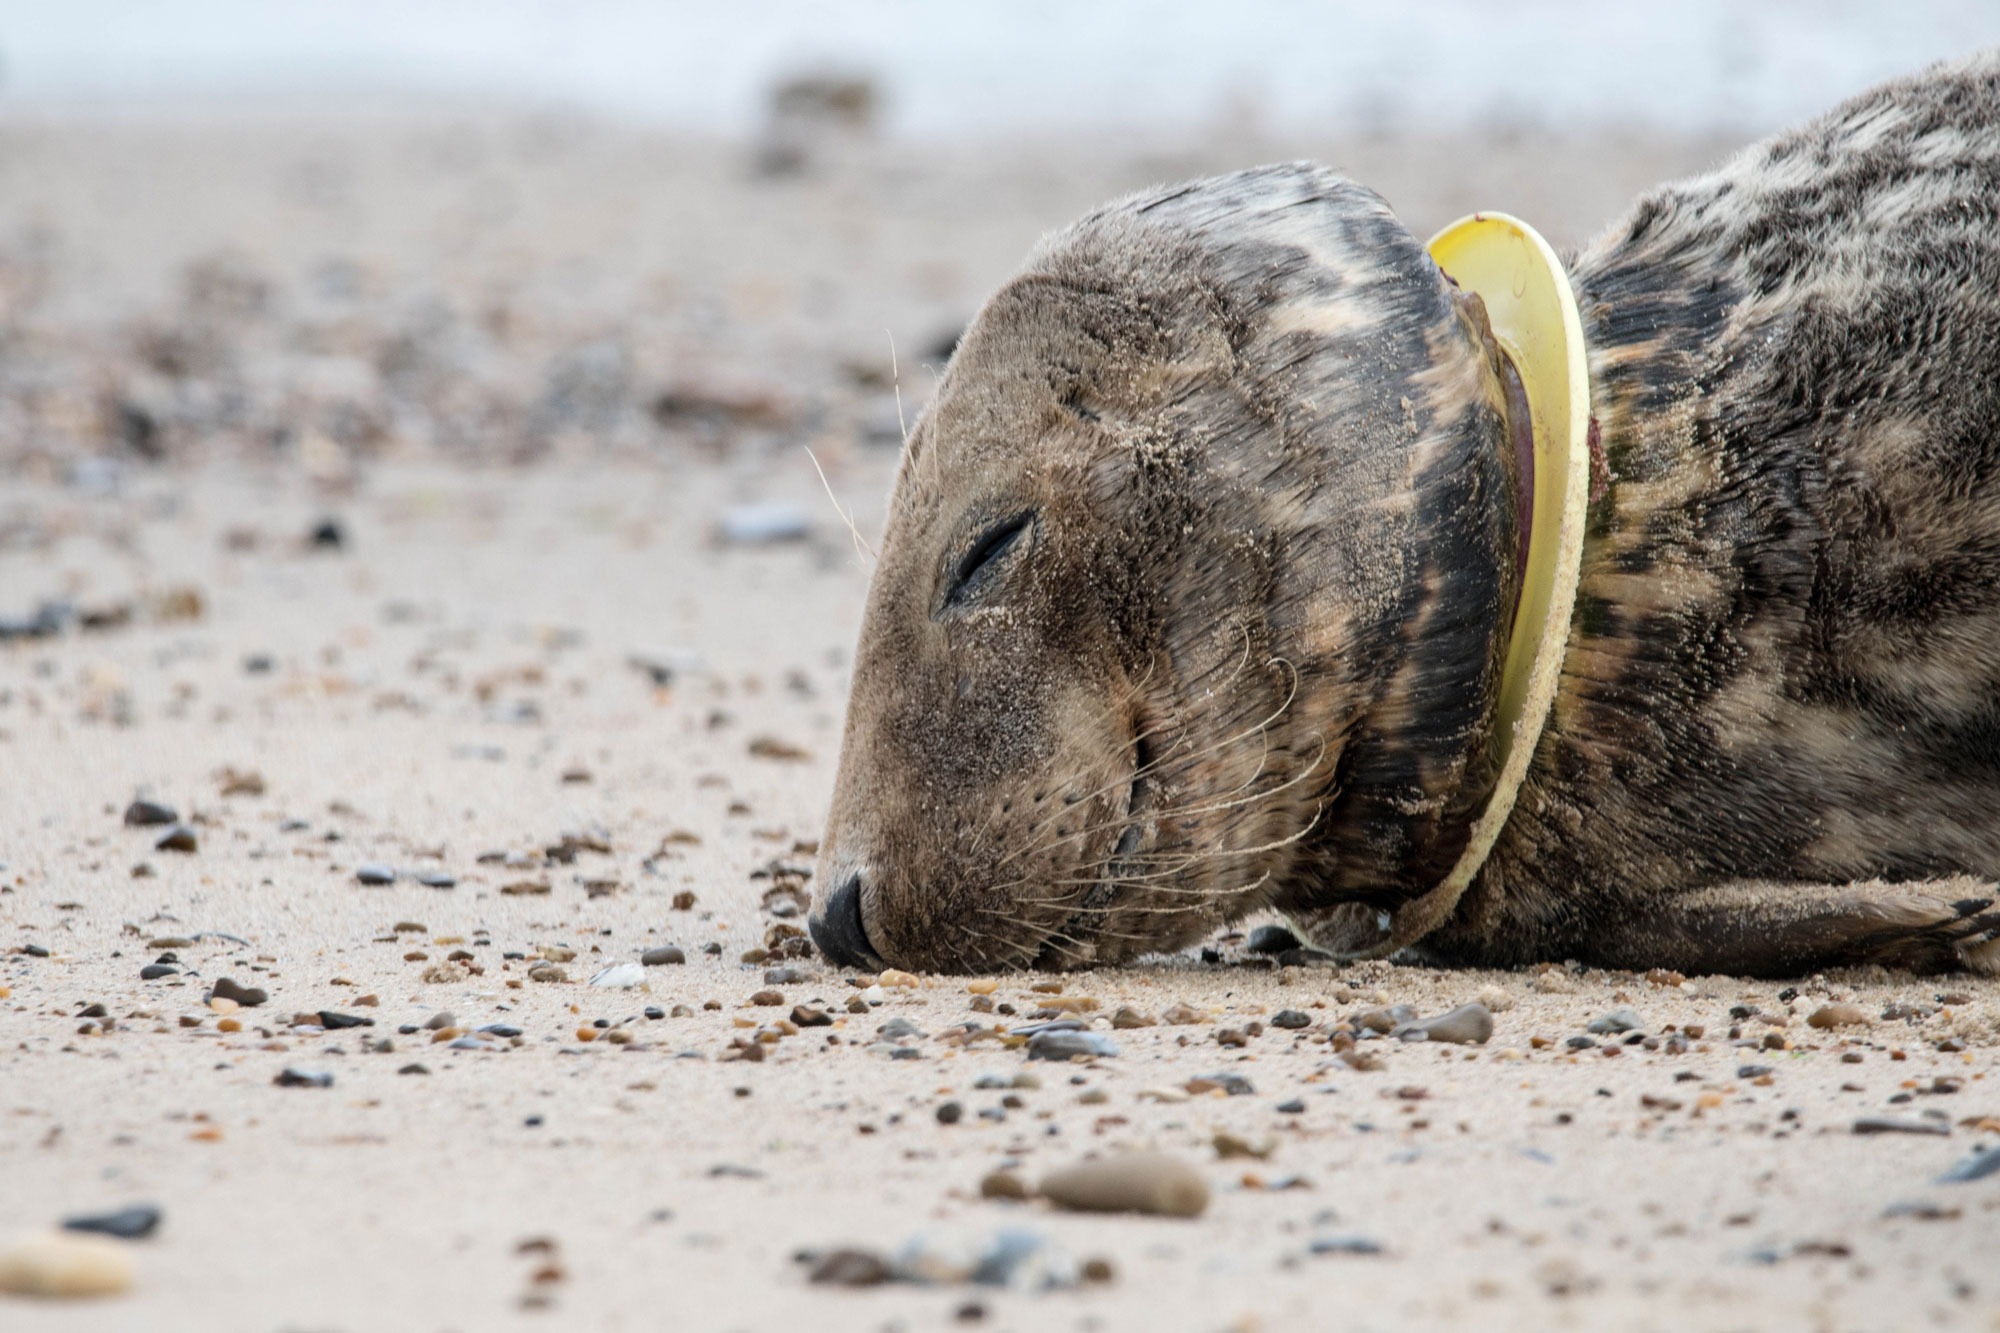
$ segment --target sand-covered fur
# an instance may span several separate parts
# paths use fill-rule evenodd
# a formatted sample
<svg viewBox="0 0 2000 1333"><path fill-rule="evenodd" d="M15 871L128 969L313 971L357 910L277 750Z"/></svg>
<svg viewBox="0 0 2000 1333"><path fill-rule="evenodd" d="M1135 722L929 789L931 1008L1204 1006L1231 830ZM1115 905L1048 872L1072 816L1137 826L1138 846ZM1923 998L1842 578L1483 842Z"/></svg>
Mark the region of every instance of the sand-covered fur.
<svg viewBox="0 0 2000 1333"><path fill-rule="evenodd" d="M975 321L906 450L863 631L838 788L822 852L815 930L833 957L949 969L1118 960L1192 941L1221 921L1272 906L1349 941L1444 874L1490 788L1489 715L1515 591L1514 400L1477 303L1460 296L1379 198L1322 168L1293 163L1163 189L1117 202L1050 239ZM1780 974L1867 960L1927 968L1992 964L2000 818L2000 61L1988 56L1883 87L1698 179L1655 192L1573 261L1602 451L1562 687L1510 824L1454 917L1423 944L1438 959L1502 964L1560 955L1619 965Z"/></svg>

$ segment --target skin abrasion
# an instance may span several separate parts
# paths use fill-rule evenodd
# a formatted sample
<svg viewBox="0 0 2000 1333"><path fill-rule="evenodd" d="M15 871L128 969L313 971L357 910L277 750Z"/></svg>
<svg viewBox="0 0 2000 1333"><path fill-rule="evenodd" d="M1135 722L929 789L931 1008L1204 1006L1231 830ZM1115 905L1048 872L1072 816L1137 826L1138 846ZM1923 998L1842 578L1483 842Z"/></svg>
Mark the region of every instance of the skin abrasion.
<svg viewBox="0 0 2000 1333"><path fill-rule="evenodd" d="M1519 581L1523 396L1478 302L1444 277L1382 199L1320 167L1291 163L1155 190L1109 204L1046 240L973 321L905 448L862 627L836 790L821 848L812 931L836 963L953 971L1103 965L1183 946L1248 913L1275 907L1329 946L1354 946L1448 872L1496 781L1491 722ZM1504 965L1562 956L1613 966L1782 975L1853 963L2000 969L2000 61L1989 55L1883 86L1696 179L1656 190L1573 260L1597 429L1582 573L1557 696L1507 827L1454 913L1418 947L1434 961Z"/></svg>

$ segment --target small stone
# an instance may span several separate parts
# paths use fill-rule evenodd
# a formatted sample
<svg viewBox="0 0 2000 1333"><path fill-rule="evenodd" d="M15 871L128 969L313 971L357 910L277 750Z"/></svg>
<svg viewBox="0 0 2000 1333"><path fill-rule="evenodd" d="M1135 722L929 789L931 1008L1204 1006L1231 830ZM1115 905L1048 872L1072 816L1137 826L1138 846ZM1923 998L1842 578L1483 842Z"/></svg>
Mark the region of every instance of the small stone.
<svg viewBox="0 0 2000 1333"><path fill-rule="evenodd" d="M1030 1198L1032 1193L1024 1177L1016 1171L1009 1169L1000 1169L992 1172L983 1177L980 1183L980 1194L982 1198L1020 1201Z"/></svg>
<svg viewBox="0 0 2000 1333"><path fill-rule="evenodd" d="M1278 1104L1275 1109L1278 1113L1295 1115L1304 1113L1306 1106L1302 1098L1294 1098Z"/></svg>
<svg viewBox="0 0 2000 1333"><path fill-rule="evenodd" d="M809 1281L816 1284L850 1287L867 1287L879 1285L889 1280L892 1271L887 1260L875 1252L851 1248L840 1248L829 1252L817 1260L809 1275Z"/></svg>
<svg viewBox="0 0 2000 1333"><path fill-rule="evenodd" d="M1492 1013L1483 1003L1474 1002L1454 1009L1438 1017L1420 1020L1398 1033L1406 1040L1418 1039L1455 1044L1483 1044L1490 1039L1494 1027ZM1424 1035L1413 1039L1412 1032Z"/></svg>
<svg viewBox="0 0 2000 1333"><path fill-rule="evenodd" d="M67 1231L94 1233L125 1239L139 1239L150 1235L156 1228L162 1217L162 1209L153 1205L136 1205L113 1213L80 1216L65 1219L62 1226Z"/></svg>
<svg viewBox="0 0 2000 1333"><path fill-rule="evenodd" d="M849 997L844 1006L847 1013L854 1014L866 1014L870 1012L870 1005L858 995Z"/></svg>
<svg viewBox="0 0 2000 1333"><path fill-rule="evenodd" d="M805 974L798 969L790 967L769 968L765 973L763 979L767 986L776 986L802 984L807 978Z"/></svg>
<svg viewBox="0 0 2000 1333"><path fill-rule="evenodd" d="M1058 1206L1077 1211L1102 1212L1129 1212L1178 1217L1197 1217L1209 1202L1209 1188L1200 1171L1173 1155L1155 1152L1127 1152L1061 1169L1042 1180L1040 1193Z"/></svg>
<svg viewBox="0 0 2000 1333"><path fill-rule="evenodd" d="M753 1006L769 1007L782 1005L785 1001L782 993L773 989L763 989L752 994L749 1001Z"/></svg>
<svg viewBox="0 0 2000 1333"><path fill-rule="evenodd" d="M677 946L666 945L648 949L642 953L640 961L643 966L650 967L666 965L680 965L686 962L685 952Z"/></svg>
<svg viewBox="0 0 2000 1333"><path fill-rule="evenodd" d="M562 983L568 981L568 974L564 968L554 963L540 962L530 967L528 973L529 979L537 982L550 983Z"/></svg>
<svg viewBox="0 0 2000 1333"><path fill-rule="evenodd" d="M273 1083L280 1087L296 1087L331 1088L334 1080L331 1072L305 1072L287 1066L274 1078Z"/></svg>
<svg viewBox="0 0 2000 1333"><path fill-rule="evenodd" d="M1220 1160L1247 1158L1261 1160L1269 1157L1276 1145L1273 1140L1266 1139L1253 1142L1228 1131L1217 1131L1212 1137L1212 1144Z"/></svg>
<svg viewBox="0 0 2000 1333"><path fill-rule="evenodd" d="M958 1123L962 1118L964 1111L962 1104L956 1101L947 1101L936 1107L935 1116L939 1124L950 1125Z"/></svg>
<svg viewBox="0 0 2000 1333"><path fill-rule="evenodd" d="M1028 1056L1030 1060L1065 1061L1079 1055L1095 1058L1118 1056L1118 1049L1114 1041L1106 1034L1084 1031L1046 1031L1037 1033L1028 1040Z"/></svg>
<svg viewBox="0 0 2000 1333"><path fill-rule="evenodd" d="M647 1006L643 1012L646 1019L653 1021L657 1021L666 1018L666 1012L658 1006Z"/></svg>
<svg viewBox="0 0 2000 1333"><path fill-rule="evenodd" d="M355 877L362 885L377 886L392 884L397 878L397 871L392 867L377 863L364 863L356 867Z"/></svg>
<svg viewBox="0 0 2000 1333"><path fill-rule="evenodd" d="M1369 1009L1355 1015L1352 1022L1356 1029L1386 1035L1405 1025L1413 1023L1418 1019L1417 1011L1407 1005L1397 1005L1392 1007Z"/></svg>
<svg viewBox="0 0 2000 1333"><path fill-rule="evenodd" d="M1192 1096L1219 1090L1230 1096L1254 1095L1254 1087L1249 1079L1237 1074L1224 1072L1219 1072L1190 1079L1183 1087Z"/></svg>
<svg viewBox="0 0 2000 1333"><path fill-rule="evenodd" d="M1825 1005L1815 1009L1807 1019L1808 1025L1816 1029L1830 1029L1847 1026L1863 1025L1869 1021L1867 1013L1854 1004L1838 1003Z"/></svg>
<svg viewBox="0 0 2000 1333"><path fill-rule="evenodd" d="M398 1075L428 1075L430 1072L427 1067L420 1063L412 1063L401 1067L397 1071Z"/></svg>
<svg viewBox="0 0 2000 1333"><path fill-rule="evenodd" d="M267 992L261 988L245 987L225 976L216 980L211 989L211 999L227 1000L244 1007L258 1007L269 999Z"/></svg>
<svg viewBox="0 0 2000 1333"><path fill-rule="evenodd" d="M1946 1184L1969 1183L2000 1173L2000 1147L1986 1147L1961 1160L1937 1178L1937 1183Z"/></svg>
<svg viewBox="0 0 2000 1333"><path fill-rule="evenodd" d="M140 979L145 980L154 980L178 974L179 969L171 964L159 963L154 963L142 967L140 971Z"/></svg>
<svg viewBox="0 0 2000 1333"><path fill-rule="evenodd" d="M496 1037L511 1039L522 1035L522 1029L514 1025L503 1023L490 1023L479 1028L478 1032Z"/></svg>
<svg viewBox="0 0 2000 1333"><path fill-rule="evenodd" d="M771 956L769 950L761 947L752 947L742 953L738 958L741 963L751 965L758 965L767 961Z"/></svg>
<svg viewBox="0 0 2000 1333"><path fill-rule="evenodd" d="M434 1014L422 1025L425 1030L438 1031L456 1027L456 1017L449 1011L441 1010Z"/></svg>
<svg viewBox="0 0 2000 1333"><path fill-rule="evenodd" d="M1265 924L1252 930L1244 946L1245 952L1263 955L1274 955L1304 947L1304 943L1290 930L1281 925Z"/></svg>
<svg viewBox="0 0 2000 1333"><path fill-rule="evenodd" d="M831 1026L835 1021L832 1016L821 1010L802 1005L793 1007L790 1017L792 1023L801 1028Z"/></svg>
<svg viewBox="0 0 2000 1333"><path fill-rule="evenodd" d="M1514 997L1505 989L1496 985L1490 985L1482 988L1475 997L1476 1002L1484 1005L1491 1013L1498 1014L1512 1009L1514 1005Z"/></svg>
<svg viewBox="0 0 2000 1333"><path fill-rule="evenodd" d="M1111 1023L1114 1029L1126 1030L1153 1026L1157 1025L1158 1020L1148 1014L1136 1010L1128 1006L1119 1008L1111 1017Z"/></svg>
<svg viewBox="0 0 2000 1333"><path fill-rule="evenodd" d="M644 968L642 964L628 961L613 964L598 971L590 977L587 984L592 987L609 988L629 988L645 984Z"/></svg>
<svg viewBox="0 0 2000 1333"><path fill-rule="evenodd" d="M0 1292L46 1298L82 1298L115 1295L127 1291L134 1282L134 1267L129 1249L119 1241L105 1236L48 1232L27 1234L0 1245Z"/></svg>
<svg viewBox="0 0 2000 1333"><path fill-rule="evenodd" d="M1859 1118L1853 1123L1852 1132L1858 1135L1876 1135L1890 1133L1947 1136L1951 1132L1947 1121L1925 1117L1871 1116Z"/></svg>
<svg viewBox="0 0 2000 1333"><path fill-rule="evenodd" d="M198 844L196 834L189 826L177 824L172 827L154 844L156 850L190 854L197 850Z"/></svg>
<svg viewBox="0 0 2000 1333"><path fill-rule="evenodd" d="M321 1026L329 1031L343 1029L373 1026L375 1021L372 1017L352 1015L335 1011L318 1011L318 1018Z"/></svg>
<svg viewBox="0 0 2000 1333"><path fill-rule="evenodd" d="M416 882L421 886L438 889L447 889L455 887L458 881L455 875L441 870L426 870L415 875Z"/></svg>
<svg viewBox="0 0 2000 1333"><path fill-rule="evenodd" d="M1310 1026L1313 1020L1310 1014L1296 1009L1282 1009L1270 1019L1272 1026L1287 1029L1302 1029Z"/></svg>
<svg viewBox="0 0 2000 1333"><path fill-rule="evenodd" d="M910 1019L900 1016L891 1019L879 1027L877 1031L878 1038L890 1041L913 1039L922 1039L926 1034Z"/></svg>
<svg viewBox="0 0 2000 1333"><path fill-rule="evenodd" d="M875 985L886 988L917 988L920 984L919 978L910 972L894 969L886 969L876 979Z"/></svg>
<svg viewBox="0 0 2000 1333"><path fill-rule="evenodd" d="M697 901L696 895L693 891L683 890L675 892L671 900L671 906L672 910L684 912L693 910Z"/></svg>
<svg viewBox="0 0 2000 1333"><path fill-rule="evenodd" d="M1314 1255L1346 1255L1369 1256L1378 1255L1383 1252L1383 1246L1376 1240L1362 1236L1318 1237L1309 1244L1309 1251Z"/></svg>
<svg viewBox="0 0 2000 1333"><path fill-rule="evenodd" d="M172 807L146 800L135 800L124 810L123 823L129 827L142 827L172 825L178 821L178 814Z"/></svg>
<svg viewBox="0 0 2000 1333"><path fill-rule="evenodd" d="M1161 1014L1161 1021L1174 1025L1189 1025L1203 1023L1206 1019L1206 1014L1184 1003L1176 1003Z"/></svg>
<svg viewBox="0 0 2000 1333"><path fill-rule="evenodd" d="M1631 1009L1618 1009L1602 1015L1586 1024L1586 1032L1598 1035L1616 1034L1644 1030L1644 1021Z"/></svg>

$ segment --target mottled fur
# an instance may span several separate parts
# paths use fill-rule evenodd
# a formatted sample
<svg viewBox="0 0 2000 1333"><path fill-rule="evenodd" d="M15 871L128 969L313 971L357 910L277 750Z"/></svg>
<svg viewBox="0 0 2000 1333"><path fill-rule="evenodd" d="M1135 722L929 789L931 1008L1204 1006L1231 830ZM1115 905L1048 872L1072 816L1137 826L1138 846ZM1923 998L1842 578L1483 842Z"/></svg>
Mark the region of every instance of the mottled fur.
<svg viewBox="0 0 2000 1333"><path fill-rule="evenodd" d="M1423 893L1450 867L1491 787L1490 713L1514 596L1515 493L1505 375L1477 302L1458 295L1378 198L1320 168L1291 164L1121 200L1050 239L975 320L908 446L867 612L820 886L851 886L874 955L941 970L1108 961L1189 942L1225 920L1275 905L1333 938ZM1620 965L1783 974L1852 961L2000 967L1991 881L2000 877L2000 61L1989 56L1881 88L1696 180L1659 190L1573 261L1609 478L1594 502L1561 689L1509 826L1454 916L1422 945L1439 960L1504 963L1562 955ZM1018 537L952 591L969 555L1025 515Z"/></svg>

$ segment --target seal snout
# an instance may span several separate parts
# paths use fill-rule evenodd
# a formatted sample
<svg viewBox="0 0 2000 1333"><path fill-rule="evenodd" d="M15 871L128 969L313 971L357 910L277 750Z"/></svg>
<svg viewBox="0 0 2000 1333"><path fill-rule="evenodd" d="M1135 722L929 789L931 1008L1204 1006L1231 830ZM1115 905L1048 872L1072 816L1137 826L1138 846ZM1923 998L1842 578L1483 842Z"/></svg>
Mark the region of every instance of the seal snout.
<svg viewBox="0 0 2000 1333"><path fill-rule="evenodd" d="M840 879L809 919L810 935L815 945L828 960L838 966L869 971L880 971L885 965L871 945L864 918L862 899L863 877L857 870Z"/></svg>

